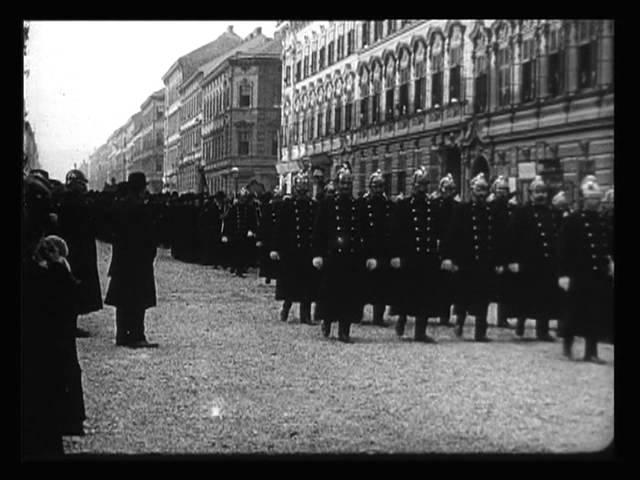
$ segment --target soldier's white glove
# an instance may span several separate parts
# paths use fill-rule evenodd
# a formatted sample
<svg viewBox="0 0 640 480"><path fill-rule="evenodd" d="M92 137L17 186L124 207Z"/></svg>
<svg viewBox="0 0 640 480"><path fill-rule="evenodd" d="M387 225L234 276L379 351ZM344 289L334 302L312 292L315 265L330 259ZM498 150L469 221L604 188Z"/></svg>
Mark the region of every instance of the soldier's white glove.
<svg viewBox="0 0 640 480"><path fill-rule="evenodd" d="M321 257L314 257L312 261L313 266L318 270L322 268L323 264L323 258Z"/></svg>
<svg viewBox="0 0 640 480"><path fill-rule="evenodd" d="M570 284L570 278L566 276L565 276L558 278L558 283L559 287L565 291L568 291Z"/></svg>
<svg viewBox="0 0 640 480"><path fill-rule="evenodd" d="M392 258L390 263L392 268L397 269L399 269L401 266L401 261L400 257L395 257L393 258Z"/></svg>
<svg viewBox="0 0 640 480"><path fill-rule="evenodd" d="M453 263L452 261L448 259L444 259L441 264L441 269L447 271L453 271Z"/></svg>
<svg viewBox="0 0 640 480"><path fill-rule="evenodd" d="M253 233L250 229L247 233L247 237L250 238L255 236L254 231Z"/></svg>
<svg viewBox="0 0 640 480"><path fill-rule="evenodd" d="M256 243L256 247L261 248L263 246L263 242L261 241L257 241Z"/></svg>
<svg viewBox="0 0 640 480"><path fill-rule="evenodd" d="M276 251L271 251L269 256L271 260L276 261L280 260L280 257L278 252Z"/></svg>
<svg viewBox="0 0 640 480"><path fill-rule="evenodd" d="M504 271L504 267L502 266L496 266L495 268L495 272L498 274L502 274Z"/></svg>
<svg viewBox="0 0 640 480"><path fill-rule="evenodd" d="M510 272L514 273L518 273L519 271L519 264L514 262L515 263L512 263L508 264L508 268Z"/></svg>
<svg viewBox="0 0 640 480"><path fill-rule="evenodd" d="M222 236L221 241L223 243L228 243L228 237L224 236Z"/></svg>
<svg viewBox="0 0 640 480"><path fill-rule="evenodd" d="M371 258L366 260L366 268L370 271L371 271L377 268L377 260L373 258Z"/></svg>

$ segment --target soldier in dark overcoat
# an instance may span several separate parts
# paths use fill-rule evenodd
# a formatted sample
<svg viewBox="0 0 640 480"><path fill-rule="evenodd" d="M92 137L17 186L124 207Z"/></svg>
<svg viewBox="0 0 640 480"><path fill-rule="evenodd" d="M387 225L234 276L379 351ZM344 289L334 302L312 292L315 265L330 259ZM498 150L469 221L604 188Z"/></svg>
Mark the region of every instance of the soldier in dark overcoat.
<svg viewBox="0 0 640 480"><path fill-rule="evenodd" d="M350 343L350 325L361 318L362 310L362 303L361 287L365 264L362 248L361 232L356 200L353 196L353 180L351 171L344 167L338 171L337 178L338 191L336 197L326 197L320 202L314 224L312 241L313 265L322 273L318 292L322 322L322 331L325 338L330 336L332 322L339 322L339 341Z"/></svg>
<svg viewBox="0 0 640 480"><path fill-rule="evenodd" d="M311 303L317 299L319 279L319 272L313 267L312 260L311 237L317 206L316 202L309 196L309 185L310 181L308 172L304 171L297 174L294 178L294 189L293 196L285 196L281 202L272 235L270 257L278 263L279 273L276 285L275 299L283 301L280 319L286 322L291 307L294 302L300 302L300 323L311 324Z"/></svg>
<svg viewBox="0 0 640 480"><path fill-rule="evenodd" d="M110 281L104 303L116 307L116 345L137 348L158 347L156 343L146 342L144 319L146 309L156 305L156 290L154 272L154 262L157 251L157 241L152 214L144 202L144 194L146 186L146 176L140 172L134 172L129 175L128 182L129 194L115 206L114 217L114 231L111 262L108 273Z"/></svg>
<svg viewBox="0 0 640 480"><path fill-rule="evenodd" d="M475 316L475 333L474 337L476 341L490 341L486 334L488 306L492 295L492 284L495 274L501 270L503 261L496 252L495 231L495 223L491 207L487 204L488 184L482 172L471 180L471 201L462 203L455 207L450 226L441 244L442 268L455 272L457 285L454 304L457 324L455 332L458 337L462 336L463 328L467 313Z"/></svg>
<svg viewBox="0 0 640 480"><path fill-rule="evenodd" d="M66 188L58 214L58 233L67 243L69 250L68 260L74 275L80 282L76 289L74 300L76 308L76 323L77 316L100 310L103 306L101 289L97 266L96 238L98 230L97 220L94 215L94 211L88 205L86 195L88 181L82 172L74 169L66 174ZM77 336L82 337L89 336L89 332L83 329L77 328Z"/></svg>
<svg viewBox="0 0 640 480"><path fill-rule="evenodd" d="M279 186L276 186L272 195L264 195L263 200L261 218L258 235L258 240L256 244L259 252L259 277L264 278L266 284L270 284L272 279L277 278L278 264L270 257L270 253L273 249L271 245L273 238L274 230L282 201L282 192Z"/></svg>
<svg viewBox="0 0 640 480"><path fill-rule="evenodd" d="M524 335L525 318L533 318L536 322L536 337L543 341L554 341L549 332L549 319L559 317L561 305L561 293L557 284L557 258L555 253L557 237L556 221L548 197L548 189L542 178L538 176L529 185L531 201L514 212L508 225L507 240L504 245L508 270L517 282L517 292L512 300L517 319L516 333L519 337Z"/></svg>
<svg viewBox="0 0 640 480"><path fill-rule="evenodd" d="M459 199L456 198L456 187L455 182L451 174L448 174L440 180L438 196L434 199L440 217L439 222L443 232L446 232L450 223L455 205L459 203ZM440 269L440 288L441 310L439 316L439 321L440 325L447 326L451 325L450 319L451 315L451 309L453 302L455 285L452 272Z"/></svg>
<svg viewBox="0 0 640 480"><path fill-rule="evenodd" d="M431 343L435 340L426 334L428 317L437 317L441 311L440 288L440 277L441 259L439 255L438 244L442 234L441 219L436 202L428 196L429 181L426 167L420 167L413 174L413 195L400 201L395 212L393 223L392 259L391 264L393 268L400 270L400 293L396 304L400 313L415 317L415 325L414 340Z"/></svg>
<svg viewBox="0 0 640 480"><path fill-rule="evenodd" d="M212 197L208 197L204 202L198 217L198 225L200 252L200 256L199 260L202 265L213 265L215 258L215 251L220 239L221 224L220 213L216 203Z"/></svg>
<svg viewBox="0 0 640 480"><path fill-rule="evenodd" d="M251 256L255 249L255 239L258 227L258 220L257 211L251 197L249 190L243 187L241 190L238 200L232 205L228 212L224 221L222 236L222 243L229 245L230 250L231 272L242 278L243 278L251 262Z"/></svg>
<svg viewBox="0 0 640 480"><path fill-rule="evenodd" d="M497 327L510 328L507 318L517 317L516 308L518 301L517 297L520 290L518 283L520 279L507 269L503 268L501 274L496 274L493 282L494 292L491 300L496 302ZM491 186L493 198L490 204L495 221L495 234L497 245L497 252L502 254L507 246L507 230L509 222L516 208L515 204L509 201L509 189L508 180L500 174Z"/></svg>
<svg viewBox="0 0 640 480"><path fill-rule="evenodd" d="M391 238L394 204L384 193L384 178L380 169L369 177L369 192L359 200L359 214L362 231L363 251L366 261L366 271L363 288L365 304L373 305L373 324L379 326L385 326L383 318L386 306L392 304L394 299L391 294L390 259Z"/></svg>
<svg viewBox="0 0 640 480"><path fill-rule="evenodd" d="M568 313L561 331L563 337L563 353L571 359L574 336L583 336L585 340L584 361L602 362L598 356L598 342L608 336L607 328L612 325L613 311L613 278L614 268L611 232L605 219L598 210L601 202L601 191L595 176L589 175L583 181L580 187L582 202L581 209L571 214L567 217L559 234L558 245L559 276L558 285L567 292Z"/></svg>
<svg viewBox="0 0 640 480"><path fill-rule="evenodd" d="M334 180L330 180L325 184L323 185L321 190L319 189L317 190L315 199L318 205L326 198L335 198L336 194L336 186ZM322 308L322 304L319 298L314 304L313 316L313 320L317 322L323 320Z"/></svg>

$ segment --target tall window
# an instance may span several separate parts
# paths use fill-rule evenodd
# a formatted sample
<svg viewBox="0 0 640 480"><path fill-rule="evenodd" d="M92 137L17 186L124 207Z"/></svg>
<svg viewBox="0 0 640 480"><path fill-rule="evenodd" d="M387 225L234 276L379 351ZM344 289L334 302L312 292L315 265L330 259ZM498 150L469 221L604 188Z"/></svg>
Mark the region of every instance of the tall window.
<svg viewBox="0 0 640 480"><path fill-rule="evenodd" d="M565 70L564 66L565 58L563 44L563 40L561 28L551 28L549 33L548 64L548 92L551 97L559 96L564 90L564 74Z"/></svg>
<svg viewBox="0 0 640 480"><path fill-rule="evenodd" d="M377 41L382 38L383 28L383 21L375 21L374 24L374 42Z"/></svg>
<svg viewBox="0 0 640 480"><path fill-rule="evenodd" d="M380 79L373 81L372 109L371 113L372 117L371 123L376 124L380 121L380 98L382 87Z"/></svg>
<svg viewBox="0 0 640 480"><path fill-rule="evenodd" d="M578 34L578 88L581 89L595 87L597 79L597 49L598 45L597 36L595 30L595 25L593 21L588 21L582 20L577 22Z"/></svg>
<svg viewBox="0 0 640 480"><path fill-rule="evenodd" d="M369 21L364 21L362 24L362 48L366 48L369 44L369 35L370 37L369 28Z"/></svg>
<svg viewBox="0 0 640 480"><path fill-rule="evenodd" d="M335 112L335 132L337 133L342 131L342 124L341 120L342 112L342 104L341 99L337 99L336 101Z"/></svg>
<svg viewBox="0 0 640 480"><path fill-rule="evenodd" d="M392 34L395 33L396 29L396 21L394 20L387 20L387 30L388 34Z"/></svg>
<svg viewBox="0 0 640 480"><path fill-rule="evenodd" d="M511 50L508 46L498 49L497 67L498 73L498 106L505 106L509 104L511 100L510 94L511 88L510 82L511 74Z"/></svg>
<svg viewBox="0 0 640 480"><path fill-rule="evenodd" d="M324 46L319 50L319 70L322 70L325 66L325 54L326 50Z"/></svg>
<svg viewBox="0 0 640 480"><path fill-rule="evenodd" d="M414 66L414 74L415 78L414 91L414 111L418 112L424 109L425 103L424 97L426 88L426 73L425 50L423 44L419 43L415 51Z"/></svg>
<svg viewBox="0 0 640 480"><path fill-rule="evenodd" d="M409 55L405 49L400 57L399 74L399 80L400 84L399 91L399 99L400 115L407 115L409 108L409 94L410 72L410 66Z"/></svg>
<svg viewBox="0 0 640 480"><path fill-rule="evenodd" d="M313 74L317 72L317 52L315 51L313 51L311 57L311 73Z"/></svg>
<svg viewBox="0 0 640 480"><path fill-rule="evenodd" d="M335 46L334 41L331 41L328 45L328 54L327 65L330 65L334 63L335 59L334 55L335 53Z"/></svg>
<svg viewBox="0 0 640 480"><path fill-rule="evenodd" d="M339 60L344 57L344 35L340 35L338 38L337 43L337 59Z"/></svg>
<svg viewBox="0 0 640 480"><path fill-rule="evenodd" d="M442 36L436 35L432 45L431 60L431 103L432 107L441 106L443 102L443 78L444 60Z"/></svg>
<svg viewBox="0 0 640 480"><path fill-rule="evenodd" d="M301 79L301 67L302 69L301 61L299 61L296 63L295 80L297 82L299 82Z"/></svg>
<svg viewBox="0 0 640 480"><path fill-rule="evenodd" d="M352 122L352 101L349 99L347 103L345 105L345 128L347 131L351 130Z"/></svg>
<svg viewBox="0 0 640 480"><path fill-rule="evenodd" d="M347 55L351 55L355 50L355 32L354 30L350 30L347 34Z"/></svg>
<svg viewBox="0 0 640 480"><path fill-rule="evenodd" d="M406 193L406 179L407 175L406 171L400 171L398 172L397 173L397 193Z"/></svg>
<svg viewBox="0 0 640 480"><path fill-rule="evenodd" d="M460 101L462 97L462 81L461 74L463 62L463 56L462 35L460 27L456 27L453 32L450 41L449 70L449 101L451 102L455 100Z"/></svg>
<svg viewBox="0 0 640 480"><path fill-rule="evenodd" d="M323 116L323 112L321 108L319 108L318 111L317 115L316 134L316 138L323 136L322 133Z"/></svg>
<svg viewBox="0 0 640 480"><path fill-rule="evenodd" d="M331 105L331 101L327 101L326 109L325 122L325 135L327 136L331 134L332 132Z"/></svg>
<svg viewBox="0 0 640 480"><path fill-rule="evenodd" d="M251 92L252 88L250 84L246 83L242 83L239 88L239 107L243 108L251 106Z"/></svg>
<svg viewBox="0 0 640 480"><path fill-rule="evenodd" d="M488 69L488 63L483 44L480 50L476 50L475 54L474 65L474 113L480 113L485 112L487 108L488 94L488 77L487 73Z"/></svg>
<svg viewBox="0 0 640 480"><path fill-rule="evenodd" d="M535 39L532 38L522 41L522 101L525 102L532 101L536 96L536 78L537 64L535 48Z"/></svg>
<svg viewBox="0 0 640 480"><path fill-rule="evenodd" d="M366 69L362 69L360 75L360 126L368 125L369 123L368 113L369 95L369 83L368 72Z"/></svg>
<svg viewBox="0 0 640 480"><path fill-rule="evenodd" d="M307 56L305 56L303 62L303 78L305 78L309 76L309 57Z"/></svg>
<svg viewBox="0 0 640 480"><path fill-rule="evenodd" d="M394 116L395 102L395 62L390 57L386 65L386 74L385 78L386 82L386 100L385 119L386 121L393 120Z"/></svg>

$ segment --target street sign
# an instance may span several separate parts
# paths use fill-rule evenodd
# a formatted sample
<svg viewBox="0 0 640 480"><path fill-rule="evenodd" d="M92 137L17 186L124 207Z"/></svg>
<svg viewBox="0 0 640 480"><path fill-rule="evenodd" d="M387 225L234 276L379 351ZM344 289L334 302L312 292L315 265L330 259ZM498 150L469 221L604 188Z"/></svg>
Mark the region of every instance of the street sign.
<svg viewBox="0 0 640 480"><path fill-rule="evenodd" d="M518 164L518 176L519 180L525 180L534 179L536 175L536 169L535 162L522 162Z"/></svg>

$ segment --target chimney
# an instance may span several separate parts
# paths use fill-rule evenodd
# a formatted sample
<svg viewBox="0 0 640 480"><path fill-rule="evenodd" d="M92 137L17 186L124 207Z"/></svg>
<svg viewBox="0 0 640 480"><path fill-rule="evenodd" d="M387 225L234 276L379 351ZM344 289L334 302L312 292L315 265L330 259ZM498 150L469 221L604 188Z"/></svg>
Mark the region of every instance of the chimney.
<svg viewBox="0 0 640 480"><path fill-rule="evenodd" d="M262 29L261 27L257 27L253 32L253 35L256 36L261 35L262 33Z"/></svg>
<svg viewBox="0 0 640 480"><path fill-rule="evenodd" d="M227 32L232 33L233 33L233 25L229 25L227 28Z"/></svg>

